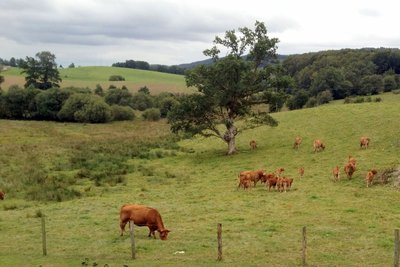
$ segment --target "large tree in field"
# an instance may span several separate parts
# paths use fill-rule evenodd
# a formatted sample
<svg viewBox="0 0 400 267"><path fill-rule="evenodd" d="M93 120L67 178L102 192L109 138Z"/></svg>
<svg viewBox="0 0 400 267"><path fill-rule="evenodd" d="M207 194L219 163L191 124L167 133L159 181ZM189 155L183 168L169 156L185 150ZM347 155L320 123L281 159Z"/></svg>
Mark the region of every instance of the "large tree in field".
<svg viewBox="0 0 400 267"><path fill-rule="evenodd" d="M199 92L188 96L182 97L179 104L175 105L169 114L169 120L172 132L184 132L192 135L200 134L206 137L214 136L223 140L228 146L227 155L236 153L235 137L240 132L235 123L239 118L252 118L252 127L265 124L272 125L277 125L276 121L266 113L255 114L252 110L253 105L264 103L268 103L266 91L271 87L271 80L276 76L270 71L274 68L262 67L276 56L278 38L268 38L266 26L261 22L256 21L254 30L245 27L234 30L226 31L225 36L215 38L213 47L203 52L206 56L210 56L214 62L210 65L200 65L186 73L185 78L188 86L196 87ZM223 49L224 57L220 57L221 52L220 48Z"/></svg>
<svg viewBox="0 0 400 267"><path fill-rule="evenodd" d="M59 83L61 81L55 60L56 56L47 51L43 51L36 54L36 59L31 57L27 57L22 67L24 69L22 73L26 74L25 81L26 79L25 87L29 87L32 86L36 88L45 90L50 88L59 87Z"/></svg>

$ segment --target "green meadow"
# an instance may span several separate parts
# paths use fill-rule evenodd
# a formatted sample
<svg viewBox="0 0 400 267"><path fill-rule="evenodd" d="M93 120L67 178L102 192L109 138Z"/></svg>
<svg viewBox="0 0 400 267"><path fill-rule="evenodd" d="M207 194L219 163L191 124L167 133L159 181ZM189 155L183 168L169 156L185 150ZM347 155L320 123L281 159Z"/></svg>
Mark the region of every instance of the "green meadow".
<svg viewBox="0 0 400 267"><path fill-rule="evenodd" d="M119 87L126 86L130 91L134 92L144 86L147 86L152 94L157 94L165 91L175 93L193 92L193 90L187 88L185 82L184 76L158 72L124 68L97 66L91 66L89 67L80 67L59 69L60 77L62 81L60 84L61 87L68 87L72 86L77 87L86 87L94 89L98 83L106 90L111 84ZM2 87L6 89L10 86L15 84L22 87L25 82L24 76L19 68L12 68L1 72L5 79ZM109 81L109 77L113 75L119 75L125 78L125 81Z"/></svg>
<svg viewBox="0 0 400 267"><path fill-rule="evenodd" d="M342 101L319 107L271 114L280 124L273 128L266 126L244 131L237 136L238 154L231 156L225 156L226 145L219 140L199 137L164 144L171 136L166 121L148 123L138 120L131 122L118 122L107 124L83 124L0 120L0 179L7 178L8 197L0 203L0 266L106 266L220 266L301 266L302 227L307 226L307 266L389 266L393 265L394 239L393 230L400 227L400 189L393 186L393 180L384 185L376 181L372 187L366 188L364 177L369 169L376 168L379 172L400 165L400 94L387 93L381 96L382 102L346 104ZM122 158L131 168L124 176L124 183L97 185L90 180L82 179L72 186L82 194L80 198L59 202L27 201L22 191L13 192L13 183L20 184L20 179L40 166L49 172L64 172L67 177L76 171L65 168L76 153L99 151L122 151L137 142L144 142L150 146L142 156L121 152ZM126 203L138 203L157 208L161 214L165 225L171 232L167 241L149 239L147 227L135 227L136 259L131 259L129 234L119 237L119 207ZM261 183L250 190L237 189L238 173L243 170L264 169L271 173L279 167L285 168L284 175L294 178L292 189L287 192L268 191ZM343 169L349 155L357 159L357 169L351 181L346 178ZM40 214L45 214L47 234L47 256L42 255ZM217 223L222 223L223 261L217 263ZM321 139L326 145L325 152L313 153L312 143L314 139ZM67 75L70 80L89 79L90 74L79 76L69 69L61 75ZM333 183L331 171L337 164L341 169L341 180ZM364 135L371 138L370 148L360 149L359 138ZM304 140L297 151L292 148L295 136L302 136ZM257 150L250 150L249 142L252 138L259 144ZM305 168L304 178L300 178L297 173L299 167Z"/></svg>

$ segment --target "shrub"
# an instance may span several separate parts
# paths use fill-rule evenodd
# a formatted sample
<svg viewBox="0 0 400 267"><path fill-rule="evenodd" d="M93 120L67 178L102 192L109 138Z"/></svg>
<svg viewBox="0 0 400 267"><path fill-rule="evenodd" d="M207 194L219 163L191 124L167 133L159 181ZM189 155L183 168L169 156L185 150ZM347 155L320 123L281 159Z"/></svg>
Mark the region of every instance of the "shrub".
<svg viewBox="0 0 400 267"><path fill-rule="evenodd" d="M305 105L306 108L309 108L317 106L317 99L314 97L310 97Z"/></svg>
<svg viewBox="0 0 400 267"><path fill-rule="evenodd" d="M143 93L137 93L133 95L132 100L132 107L137 110L143 111L145 110L153 107L153 98L151 95Z"/></svg>
<svg viewBox="0 0 400 267"><path fill-rule="evenodd" d="M114 121L132 120L135 118L135 114L133 109L132 108L128 106L113 105L111 106L111 110L112 116Z"/></svg>
<svg viewBox="0 0 400 267"><path fill-rule="evenodd" d="M163 98L160 102L159 105L161 117L165 118L170 110L176 105L179 103L174 97L165 97L167 98Z"/></svg>
<svg viewBox="0 0 400 267"><path fill-rule="evenodd" d="M49 89L45 91L41 91L40 93L36 95L34 100L36 105L36 110L35 119L52 120L56 120L58 119L57 115L60 110L65 102L69 97L71 93L63 89L53 88L54 89Z"/></svg>
<svg viewBox="0 0 400 267"><path fill-rule="evenodd" d="M104 98L106 103L110 105L132 106L132 94L126 89L113 88L109 88L106 92Z"/></svg>
<svg viewBox="0 0 400 267"><path fill-rule="evenodd" d="M111 108L105 103L101 97L94 95L78 94L74 94L69 97L58 114L59 119L65 121L89 122L93 123L97 123L106 122L111 120Z"/></svg>
<svg viewBox="0 0 400 267"><path fill-rule="evenodd" d="M145 110L142 115L145 120L152 121L157 121L161 118L161 114L159 109L155 108L152 108Z"/></svg>
<svg viewBox="0 0 400 267"><path fill-rule="evenodd" d="M123 76L119 75L113 75L109 77L109 81L125 81L125 78Z"/></svg>

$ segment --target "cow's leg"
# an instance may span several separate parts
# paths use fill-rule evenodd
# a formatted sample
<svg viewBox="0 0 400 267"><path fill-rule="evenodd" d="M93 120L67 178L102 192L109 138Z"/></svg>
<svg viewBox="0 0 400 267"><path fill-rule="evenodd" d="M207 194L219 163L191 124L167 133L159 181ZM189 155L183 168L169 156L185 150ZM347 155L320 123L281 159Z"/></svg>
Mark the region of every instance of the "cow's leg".
<svg viewBox="0 0 400 267"><path fill-rule="evenodd" d="M125 231L125 226L127 222L125 222L121 220L120 223L120 227L121 231L120 236L123 236L123 232Z"/></svg>

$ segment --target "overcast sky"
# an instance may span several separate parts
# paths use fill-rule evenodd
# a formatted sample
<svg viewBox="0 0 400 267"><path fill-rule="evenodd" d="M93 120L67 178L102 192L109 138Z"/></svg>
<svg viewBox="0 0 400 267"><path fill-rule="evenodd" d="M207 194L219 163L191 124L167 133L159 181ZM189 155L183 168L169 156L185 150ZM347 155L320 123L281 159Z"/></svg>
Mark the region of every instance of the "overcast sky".
<svg viewBox="0 0 400 267"><path fill-rule="evenodd" d="M39 51L49 51L56 55L56 63L66 66L73 62L76 66L109 65L129 59L146 61L152 64L160 64L171 65L191 62L205 59L202 50L212 47L212 43L216 35L221 36L228 30L246 26L252 29L256 20L265 22L268 30L268 36L279 38L278 53L283 54L305 53L331 49L371 47L400 47L399 14L400 0L264 0L260 1L252 0L198 0L194 1L188 0L0 0L0 59L33 57Z"/></svg>

